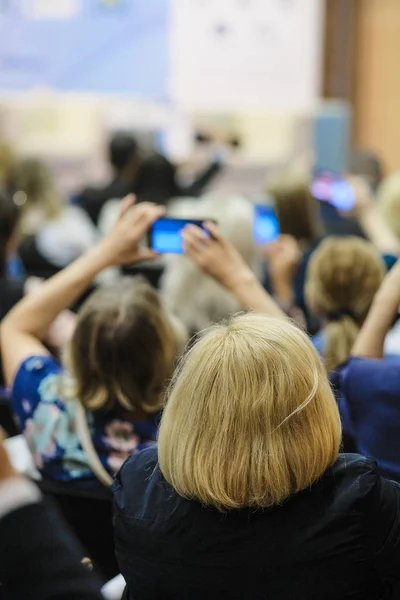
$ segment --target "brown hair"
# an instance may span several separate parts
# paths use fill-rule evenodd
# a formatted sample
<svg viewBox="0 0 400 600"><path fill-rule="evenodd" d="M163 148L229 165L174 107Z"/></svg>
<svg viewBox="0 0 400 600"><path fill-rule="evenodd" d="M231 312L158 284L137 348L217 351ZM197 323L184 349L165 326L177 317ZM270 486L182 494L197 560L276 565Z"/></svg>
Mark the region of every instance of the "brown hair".
<svg viewBox="0 0 400 600"><path fill-rule="evenodd" d="M248 507L268 507L282 502L291 495L313 484L337 460L341 439L341 427L338 408L322 363L307 335L289 321L256 314L235 316L230 322L208 329L182 360L171 384L159 431L158 456L161 470L165 478L181 496L224 510Z"/></svg>
<svg viewBox="0 0 400 600"><path fill-rule="evenodd" d="M319 217L319 210L318 201L310 194L310 183L307 177L300 175L289 174L278 178L269 186L268 193L275 198L277 216L278 216L281 233L291 235L302 245L309 244L315 240L322 232L322 227Z"/></svg>
<svg viewBox="0 0 400 600"><path fill-rule="evenodd" d="M86 408L93 410L110 407L117 404L129 411L137 409L149 412L157 411L162 405L164 387L167 379L172 375L176 350L176 340L173 326L163 308L157 292L142 278L127 279L117 285L102 288L92 294L80 310L76 329L66 355L67 364L73 376L73 393Z"/></svg>
<svg viewBox="0 0 400 600"><path fill-rule="evenodd" d="M312 255L308 266L305 291L308 303L311 309L325 317L328 321L324 330L326 341L324 352L324 358L329 371L348 358L357 337L360 327L368 312L375 294L379 288L385 273L385 267L383 261L372 244L360 238L354 237L330 237L323 241Z"/></svg>

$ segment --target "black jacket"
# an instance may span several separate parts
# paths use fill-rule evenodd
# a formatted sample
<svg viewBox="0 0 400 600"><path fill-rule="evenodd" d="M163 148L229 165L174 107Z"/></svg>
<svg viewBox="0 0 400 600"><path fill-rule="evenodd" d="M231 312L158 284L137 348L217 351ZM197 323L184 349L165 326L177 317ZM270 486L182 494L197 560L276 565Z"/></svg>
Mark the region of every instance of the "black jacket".
<svg viewBox="0 0 400 600"><path fill-rule="evenodd" d="M101 211L106 202L111 199L120 199L131 193L136 194L137 202L148 201L160 204L165 204L172 198L180 196L191 197L196 197L200 195L208 184L221 169L220 164L215 162L205 169L189 187L183 187L178 184L176 174L176 167L160 154L155 154L144 161L135 182L130 182L121 178L114 180L103 188L87 188L77 197L77 201L97 226Z"/></svg>
<svg viewBox="0 0 400 600"><path fill-rule="evenodd" d="M400 487L379 477L375 469L375 463L358 455L341 455L335 465L312 487L292 497L281 506L259 511L241 510L224 514L195 502L181 499L164 480L158 467L156 449L150 449L130 458L121 470L114 485L114 526L118 561L134 600L204 600L339 600L343 599L372 600L395 597L392 588L400 577Z"/></svg>
<svg viewBox="0 0 400 600"><path fill-rule="evenodd" d="M0 520L0 598L6 600L102 600L99 586L95 579L80 563L83 556L83 552L53 510L42 503L29 505L13 512Z"/></svg>

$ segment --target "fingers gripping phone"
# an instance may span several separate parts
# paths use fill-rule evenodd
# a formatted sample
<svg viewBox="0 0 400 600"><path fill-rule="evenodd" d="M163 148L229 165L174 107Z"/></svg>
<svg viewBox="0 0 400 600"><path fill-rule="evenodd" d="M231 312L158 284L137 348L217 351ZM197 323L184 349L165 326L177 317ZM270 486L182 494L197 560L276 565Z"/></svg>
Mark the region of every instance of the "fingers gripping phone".
<svg viewBox="0 0 400 600"><path fill-rule="evenodd" d="M159 253L165 254L169 253L176 254L182 254L184 251L183 246L182 229L189 224L193 224L204 229L205 220L188 219L184 219L168 217L162 217L153 223L148 235L148 240L150 248Z"/></svg>

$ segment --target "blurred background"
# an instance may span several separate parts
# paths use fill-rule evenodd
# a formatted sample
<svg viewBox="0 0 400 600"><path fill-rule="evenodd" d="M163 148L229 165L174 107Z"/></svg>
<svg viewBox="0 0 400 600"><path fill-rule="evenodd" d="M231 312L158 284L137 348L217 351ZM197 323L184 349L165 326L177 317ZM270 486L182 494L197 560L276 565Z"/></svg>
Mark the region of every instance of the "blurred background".
<svg viewBox="0 0 400 600"><path fill-rule="evenodd" d="M361 148L377 153L387 173L400 168L397 138L400 115L398 108L400 81L398 75L400 2L395 0L19 0L0 0L0 136L20 155L42 157L54 171L64 193L73 194L89 183L98 184L110 177L105 147L112 131L125 130L133 132L143 152L157 150L182 167L181 178L190 177L190 169L200 169L213 153L227 147L223 160L227 168L210 182L210 186L246 191L259 189L269 170L296 162L309 164L314 160L321 133L328 131L337 138L335 152Z"/></svg>

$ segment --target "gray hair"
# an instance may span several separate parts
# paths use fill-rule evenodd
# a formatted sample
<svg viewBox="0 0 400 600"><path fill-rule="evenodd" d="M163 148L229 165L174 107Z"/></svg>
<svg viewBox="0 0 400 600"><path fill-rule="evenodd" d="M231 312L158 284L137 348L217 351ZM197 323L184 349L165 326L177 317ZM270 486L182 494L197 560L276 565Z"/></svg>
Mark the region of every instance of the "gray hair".
<svg viewBox="0 0 400 600"><path fill-rule="evenodd" d="M182 255L168 255L165 262L166 267L161 282L161 292L168 310L179 317L191 333L202 330L209 325L220 321L239 311L241 307L235 298L210 277L202 272L190 259ZM254 209L252 203L242 196L236 196L216 194L208 194L199 200L189 199L178 201L172 204L169 213L173 216L181 218L206 219L214 219L225 237L234 245L249 266L259 275L261 264L258 249L253 239Z"/></svg>

